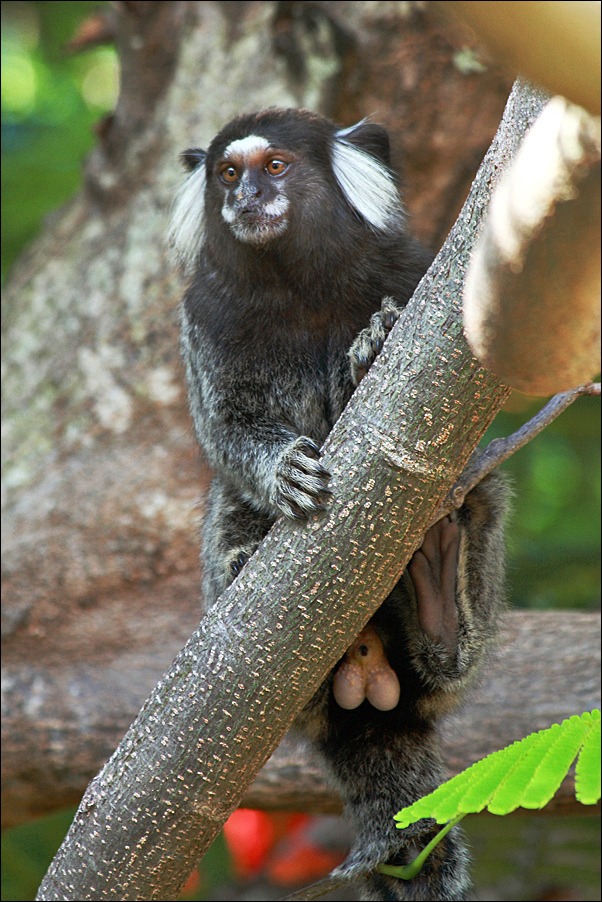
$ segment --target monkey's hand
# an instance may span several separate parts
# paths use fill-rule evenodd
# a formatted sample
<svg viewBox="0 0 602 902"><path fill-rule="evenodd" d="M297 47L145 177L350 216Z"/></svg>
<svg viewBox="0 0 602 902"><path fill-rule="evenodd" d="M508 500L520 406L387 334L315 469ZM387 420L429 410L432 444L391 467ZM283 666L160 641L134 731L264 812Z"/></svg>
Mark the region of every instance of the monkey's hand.
<svg viewBox="0 0 602 902"><path fill-rule="evenodd" d="M320 451L314 442L306 436L300 436L288 445L279 455L274 473L270 499L274 507L290 519L305 520L315 512L325 510L328 499L332 493L328 486L330 474L319 462Z"/></svg>
<svg viewBox="0 0 602 902"><path fill-rule="evenodd" d="M359 333L348 352L352 379L355 386L361 381L380 352L386 338L399 317L401 310L390 297L385 297L381 304L381 310L372 315L369 326L364 329Z"/></svg>
<svg viewBox="0 0 602 902"><path fill-rule="evenodd" d="M236 546L229 550L224 558L223 565L227 574L228 582L237 577L244 567L251 556L257 548L257 543L252 544Z"/></svg>

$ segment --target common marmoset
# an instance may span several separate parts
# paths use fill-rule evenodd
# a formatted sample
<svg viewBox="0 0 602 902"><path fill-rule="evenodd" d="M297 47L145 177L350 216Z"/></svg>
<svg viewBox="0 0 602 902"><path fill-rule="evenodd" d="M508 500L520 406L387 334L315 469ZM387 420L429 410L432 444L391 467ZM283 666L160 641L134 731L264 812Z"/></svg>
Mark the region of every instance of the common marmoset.
<svg viewBox="0 0 602 902"><path fill-rule="evenodd" d="M320 447L429 264L430 256L405 233L401 200L389 162L389 138L384 128L366 121L346 130L309 111L273 109L237 118L224 127L206 150L190 149L182 157L190 173L175 201L171 240L192 279L183 303L182 343L191 413L198 440L215 472L208 497L203 543L205 605L214 604L280 515L303 521L329 503L328 473L320 462ZM339 872L352 876L381 863L408 864L435 833L433 824L425 821L399 832L393 813L436 787L444 777L434 719L454 706L493 633L502 593L504 484L491 476L470 493L459 513L433 526L392 593L295 722L320 748L357 828L357 842ZM470 886L465 849L457 828L434 851L416 879L406 883L374 872L362 886L365 899L464 899ZM377 657L379 665L366 678L361 658Z"/></svg>

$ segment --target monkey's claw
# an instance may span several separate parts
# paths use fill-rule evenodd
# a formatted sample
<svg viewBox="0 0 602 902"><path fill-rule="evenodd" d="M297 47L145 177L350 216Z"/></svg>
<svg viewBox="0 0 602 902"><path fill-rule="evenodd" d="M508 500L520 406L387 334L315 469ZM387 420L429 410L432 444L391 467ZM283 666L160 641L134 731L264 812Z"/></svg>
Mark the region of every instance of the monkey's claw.
<svg viewBox="0 0 602 902"><path fill-rule="evenodd" d="M241 572L249 558L249 554L245 552L241 551L237 556L230 564L231 573L235 578Z"/></svg>
<svg viewBox="0 0 602 902"><path fill-rule="evenodd" d="M320 451L313 441L305 436L301 436L290 444L281 455L276 468L272 498L272 502L277 509L290 519L305 520L313 513L325 510L329 498L332 493L328 486L330 474L319 462Z"/></svg>

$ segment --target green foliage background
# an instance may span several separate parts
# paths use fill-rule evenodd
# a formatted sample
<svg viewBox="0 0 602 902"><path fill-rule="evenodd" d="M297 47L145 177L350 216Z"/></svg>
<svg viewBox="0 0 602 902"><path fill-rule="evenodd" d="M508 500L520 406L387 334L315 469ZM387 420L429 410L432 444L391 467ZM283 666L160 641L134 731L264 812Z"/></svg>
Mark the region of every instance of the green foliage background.
<svg viewBox="0 0 602 902"><path fill-rule="evenodd" d="M19 252L42 226L44 217L68 199L80 186L82 161L95 142L92 126L114 106L118 79L116 53L108 45L70 56L64 49L81 21L108 3L66 1L62 2L2 2L2 280ZM515 509L509 531L509 602L520 607L594 609L599 603L600 497L600 403L598 398L582 398L506 465L516 483ZM31 899L71 820L71 810L4 834L2 849L2 900ZM514 431L542 404L515 394L487 433L485 440ZM227 871L223 845L218 846L206 873ZM204 899L209 887L207 882L196 897Z"/></svg>

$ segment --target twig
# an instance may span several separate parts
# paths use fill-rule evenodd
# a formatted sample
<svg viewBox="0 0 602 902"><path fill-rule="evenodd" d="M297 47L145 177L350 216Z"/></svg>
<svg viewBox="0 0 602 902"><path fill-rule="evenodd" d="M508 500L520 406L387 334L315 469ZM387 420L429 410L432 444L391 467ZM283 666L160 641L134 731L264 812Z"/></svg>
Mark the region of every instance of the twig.
<svg viewBox="0 0 602 902"><path fill-rule="evenodd" d="M352 880L342 877L327 877L298 891L283 898L280 902L310 902L315 899L319 898L344 886L348 886L360 879L363 875L359 875Z"/></svg>
<svg viewBox="0 0 602 902"><path fill-rule="evenodd" d="M586 395L600 395L601 391L600 383L586 383L578 388L557 394L531 419L518 430L509 436L492 440L485 449L474 452L461 475L448 494L443 504L438 510L432 522L436 522L442 517L461 506L467 494L488 474L533 439L579 397Z"/></svg>

